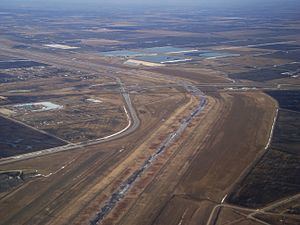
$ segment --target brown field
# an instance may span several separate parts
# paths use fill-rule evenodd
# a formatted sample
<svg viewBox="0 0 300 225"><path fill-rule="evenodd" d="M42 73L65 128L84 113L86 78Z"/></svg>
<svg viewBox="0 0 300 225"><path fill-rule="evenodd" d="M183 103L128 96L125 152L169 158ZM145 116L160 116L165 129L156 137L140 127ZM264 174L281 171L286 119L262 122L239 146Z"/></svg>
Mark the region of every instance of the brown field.
<svg viewBox="0 0 300 225"><path fill-rule="evenodd" d="M125 140L120 139L114 143L91 147L87 149L80 149L65 153L60 153L10 164L6 166L0 166L3 170L30 168L36 169L46 176L49 172L56 173L48 178L36 178L26 183L9 194L1 198L1 216L2 220L1 224L24 222L30 224L49 217L42 217L43 212L41 206L43 205L46 214L50 213L48 209L49 205L44 205L45 201L52 203L53 213L61 212L61 209L66 207L69 201L78 201L82 196L87 194L85 190L89 187L95 187L89 193L90 197L84 200L92 199L98 194L94 192L97 188L96 184L100 182L99 187L105 182L110 182L119 178L114 176L107 176L120 160L127 156L131 156L130 152L147 139L149 133L156 129L162 118L173 112L174 109L183 104L186 104L188 99L183 95L179 95L176 100L178 105L174 105L174 99L164 101L166 111L162 112L152 107L158 104L137 107L138 111L142 112L140 116L143 122L138 130L138 134L132 135ZM16 200L19 206L12 210L9 205L13 206ZM49 160L55 164L45 166ZM79 206L76 210L80 210L82 206L81 200ZM65 164L66 168L62 170L59 169ZM72 211L66 210L72 213L79 211ZM138 98L134 101L138 104ZM106 176L106 181L102 179ZM125 151L119 152L120 149ZM33 208L28 211L29 207ZM15 217L16 213L19 216ZM24 213L22 217L22 210Z"/></svg>
<svg viewBox="0 0 300 225"><path fill-rule="evenodd" d="M171 131L179 125L179 121L187 115L196 103L196 99L173 88L156 89L155 85L163 83L172 83L183 78L198 82L231 82L216 72L207 70L183 69L166 68L166 70L138 70L132 69L126 72L122 70L120 76L126 86L145 85L153 85L154 88L131 94L132 99L141 121L141 125L136 131L125 138L116 141L54 154L8 164L0 166L2 170L23 169L33 169L46 176L53 172L51 176L31 179L9 192L1 195L1 212L2 224L43 224L78 224L87 223L114 191L155 149L162 139ZM216 93L208 97L209 102L205 110L188 128L184 133L182 138L172 145L143 175L123 199L102 223L105 224L166 224L178 224L181 220L185 223L196 224L200 221L206 221L214 205L220 202L243 172L262 150L268 137L275 105L271 99L263 94L258 92L239 94ZM94 93L82 86L79 91L85 95ZM86 72L88 66L83 63L77 66ZM100 86L95 89L103 93L111 90L104 89ZM169 214L177 214L170 222ZM232 160L237 163L233 166L229 166ZM107 99L113 97L106 92ZM59 62L53 58L54 63ZM103 94L98 96L103 99ZM89 86L94 82L88 82ZM118 213L121 209L123 214Z"/></svg>
<svg viewBox="0 0 300 225"><path fill-rule="evenodd" d="M145 190L140 194L138 199L131 198L132 205L126 213L118 223L121 224L165 224L167 220L169 224L178 224L183 217L183 224L204 224L208 217L213 206L223 198L229 191L232 185L247 167L251 161L255 159L267 141L268 129L272 123L271 117L274 113L275 104L270 98L263 95L257 96L250 94L248 95L223 95L218 99L213 108L204 119L206 122L211 120L211 124L206 123L207 128L200 123L195 128L199 132L194 131L179 147L177 154L173 156L167 164L163 166L156 177L151 178L153 182L145 186ZM206 135L206 129L212 129L219 130L219 132L210 132L211 135ZM106 224L118 224L112 220ZM231 162L234 159L235 165L228 166ZM170 222L170 215L178 215L173 217ZM220 119L220 111L223 116ZM251 119L251 123L247 122Z"/></svg>
<svg viewBox="0 0 300 225"><path fill-rule="evenodd" d="M191 80L195 82L204 83L229 83L230 81L228 80L223 76L216 71L207 70L203 69L194 69L174 67L170 67L166 68L161 68L149 69L149 70L154 72L158 72L165 75L171 76L175 78L183 78Z"/></svg>
<svg viewBox="0 0 300 225"><path fill-rule="evenodd" d="M280 90L286 107L296 107L300 97L294 93L295 102L286 94L286 90L299 90L299 68L297 63L300 47L299 22L291 16L272 24L269 16L252 19L219 15L213 15L208 12L193 10L188 12L151 10L131 12L122 12L117 8L111 12L76 15L75 11L69 14L57 15L46 10L35 16L30 13L10 12L6 15L0 13L0 28L1 32L0 43L0 110L2 121L0 128L0 145L3 155L0 161L0 225L79 225L83 224L122 225L299 225L299 195L295 181L289 175L297 173L296 157L267 151L268 147L279 148L283 139L292 146L296 131L295 116L281 119L282 113L277 114L279 103L265 92ZM271 171L270 186L281 181L280 187L286 190L287 184L293 187L291 194L279 195L275 191L268 201L252 206L230 201L230 197L253 169L260 162L264 162L255 171L253 180L259 182L264 171ZM57 110L35 111L36 105L17 109L16 104L50 102L62 106ZM102 52L123 51L125 55L105 57ZM57 49L45 46L50 44L70 46L74 49ZM272 133L275 125L275 130L290 129L289 135ZM47 148L46 136L56 139ZM145 60L141 65L129 65L127 61L140 64L139 60ZM257 185L249 193L261 192ZM248 203L255 198L246 196L243 200ZM289 64L283 71L274 69ZM282 161L291 163L287 166L280 166ZM170 59L170 63L162 64L163 59ZM290 151L296 151L298 144L296 143Z"/></svg>

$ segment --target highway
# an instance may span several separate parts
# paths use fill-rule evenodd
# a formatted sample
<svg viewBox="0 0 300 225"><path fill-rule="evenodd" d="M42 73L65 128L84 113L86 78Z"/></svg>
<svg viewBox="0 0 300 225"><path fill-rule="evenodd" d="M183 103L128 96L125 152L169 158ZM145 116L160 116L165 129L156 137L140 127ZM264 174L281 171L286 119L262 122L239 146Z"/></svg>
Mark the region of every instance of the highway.
<svg viewBox="0 0 300 225"><path fill-rule="evenodd" d="M84 61L73 61L66 58L56 56L44 53L37 53L13 49L15 50L9 49L4 46L0 46L0 49L6 53L15 56L17 55L35 60L42 63L50 63L72 69L76 69L88 72L99 72L99 70L107 71L108 72L105 76L115 80L120 86L120 93L123 97L125 104L124 110L128 119L128 125L123 129L115 133L105 137L94 140L86 141L78 143L69 143L66 145L44 150L3 159L0 160L0 165L44 155L55 153L57 152L71 150L114 140L125 136L133 132L139 127L140 121L132 104L129 93L132 90L147 89L156 88L154 89L170 87L184 87L186 84L178 83L159 85L128 86L126 90L124 85L118 77L117 74L123 71L126 72L124 68L101 64L97 64ZM300 86L287 84L278 84L277 86L271 85L251 84L247 85L238 83L217 83L213 84L192 84L197 88L215 88L222 89L229 92L253 90L259 90L257 91L268 90L295 89L300 87Z"/></svg>
<svg viewBox="0 0 300 225"><path fill-rule="evenodd" d="M14 162L32 158L45 155L51 154L63 151L72 150L102 143L108 142L125 136L135 131L140 125L140 121L138 117L135 109L131 101L129 93L125 89L124 85L119 78L115 77L120 86L120 92L123 97L126 106L124 106L124 111L127 117L128 121L128 125L121 130L113 134L98 139L76 143L70 143L66 145L48 149L20 155L4 158L0 160L0 165L2 165ZM34 129L38 131L38 129Z"/></svg>
<svg viewBox="0 0 300 225"><path fill-rule="evenodd" d="M110 65L106 63L93 63L88 61L78 60L72 60L71 58L54 55L48 53L36 52L29 52L27 51L14 49L14 50L8 48L0 45L0 49L8 55L15 56L17 55L21 57L29 58L38 62L48 64L52 64L57 66L61 66L72 70L77 69L88 73L93 72L98 73L99 70L108 72L105 76L115 79L115 73L124 73L128 72L124 67L116 65ZM229 91L258 90L278 90L299 89L300 87L299 85L286 84L282 83L276 84L262 84L258 82L254 82L253 84L233 83L215 83L211 84L207 83L195 84L194 85L200 88L204 87L208 87L222 89ZM175 84L156 86L159 87L165 88L166 87L177 87L181 85ZM151 88L151 86L139 86L142 88ZM70 57L74 57L72 54Z"/></svg>
<svg viewBox="0 0 300 225"><path fill-rule="evenodd" d="M110 196L108 201L101 207L99 211L94 218L90 222L91 225L95 225L100 223L111 211L117 204L120 200L124 198L129 189L133 186L135 182L152 164L160 155L178 139L179 139L182 134L193 119L195 117L201 113L205 107L206 103L206 98L204 94L196 87L186 83L184 83L184 87L193 95L199 98L199 103L198 105L187 118L184 119L181 124L177 129L177 130L168 135L161 143L154 154L153 154L146 160L144 162L140 168L133 172L125 182L121 184L115 192Z"/></svg>
<svg viewBox="0 0 300 225"><path fill-rule="evenodd" d="M123 69L113 67L109 65L103 65L82 61L77 61L75 62L67 58L60 57L45 53L30 52L21 50L13 50L0 45L0 49L8 55L15 56L24 57L28 60L27 58L48 64L51 64L68 68L72 70L77 69L89 73L94 72L99 73L99 71L105 71L110 72L105 76L117 81L120 86L120 93L124 99L125 105L124 110L127 116L129 122L127 126L122 130L108 136L94 140L77 143L70 143L66 145L44 150L12 157L5 158L0 160L0 165L44 155L55 153L57 152L71 150L85 147L110 141L123 137L131 133L137 129L140 125L140 121L135 110L130 98L129 94L126 90L124 85L118 77L116 73L121 71Z"/></svg>

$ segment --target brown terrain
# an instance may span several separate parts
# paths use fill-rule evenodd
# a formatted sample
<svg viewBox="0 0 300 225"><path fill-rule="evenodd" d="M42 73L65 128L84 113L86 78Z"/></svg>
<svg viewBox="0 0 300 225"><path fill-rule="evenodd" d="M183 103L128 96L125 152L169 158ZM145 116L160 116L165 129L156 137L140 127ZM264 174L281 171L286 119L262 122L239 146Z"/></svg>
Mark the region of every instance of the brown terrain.
<svg viewBox="0 0 300 225"><path fill-rule="evenodd" d="M45 12L33 20L30 13L2 13L0 8L0 18L7 22L0 25L0 45L0 225L79 225L84 224L127 225L300 225L299 164L299 132L297 128L300 123L299 61L300 38L295 34L299 28L299 22L290 18L282 21L278 26L260 18L245 24L245 18L224 16L199 15L195 11L185 18L185 14L150 12L140 15L122 14L75 16L53 16ZM57 108L48 109L47 103Z"/></svg>
<svg viewBox="0 0 300 225"><path fill-rule="evenodd" d="M270 98L261 93L247 94L228 94L224 93L218 96L212 96L204 113L197 118L184 134L182 140L173 144L137 182L127 195L105 220L103 224L166 224L178 224L181 220L188 221L192 224L199 224L199 220L206 221L214 205L220 202L238 178L252 161L259 155L266 144L276 105ZM159 137L164 135L165 130L177 125L178 117L194 103L181 98L182 106L175 111L162 127L156 128L161 115L151 116L149 111L155 110L155 104L148 105L149 109L143 107L144 112L141 117L143 122L137 135L128 136L125 142L121 139L111 144L99 145L83 150L77 150L67 153L60 153L10 164L5 168L35 168L44 173L54 172L52 176L38 178L26 183L9 194L2 196L1 212L2 224L65 224L69 223L80 224L89 220L92 213L97 211L105 199L118 185L123 180L150 154ZM172 104L168 109L166 101L166 110L172 112ZM60 155L64 155L64 160L60 163ZM233 159L235 166L228 166ZM45 165L49 160L54 165ZM171 221L169 215L175 215ZM49 167L57 169L49 171ZM118 149L125 149L121 153Z"/></svg>

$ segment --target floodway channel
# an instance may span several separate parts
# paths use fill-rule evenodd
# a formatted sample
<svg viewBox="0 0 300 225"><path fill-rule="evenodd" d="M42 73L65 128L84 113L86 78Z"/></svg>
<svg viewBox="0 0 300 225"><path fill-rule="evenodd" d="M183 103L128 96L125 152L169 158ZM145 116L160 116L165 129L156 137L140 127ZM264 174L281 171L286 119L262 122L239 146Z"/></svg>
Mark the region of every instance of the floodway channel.
<svg viewBox="0 0 300 225"><path fill-rule="evenodd" d="M177 130L168 135L162 142L157 149L155 153L150 156L137 170L133 172L125 182L120 185L116 191L112 194L107 202L101 208L94 218L90 222L91 225L96 225L101 223L101 222L110 212L117 204L120 200L124 198L129 189L133 186L134 182L146 171L157 158L160 155L173 143L178 139L187 127L191 122L193 118L197 116L201 112L202 112L205 107L207 101L205 95L196 87L191 85L185 84L184 86L190 93L199 98L199 103L197 106L187 118L185 118Z"/></svg>

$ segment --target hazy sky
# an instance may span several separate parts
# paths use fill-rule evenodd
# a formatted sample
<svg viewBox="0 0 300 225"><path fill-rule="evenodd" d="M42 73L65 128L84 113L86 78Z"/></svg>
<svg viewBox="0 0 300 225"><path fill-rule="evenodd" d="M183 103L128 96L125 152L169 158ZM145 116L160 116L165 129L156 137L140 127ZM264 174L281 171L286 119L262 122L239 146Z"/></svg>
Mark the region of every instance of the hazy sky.
<svg viewBox="0 0 300 225"><path fill-rule="evenodd" d="M0 0L0 7L10 6L17 7L47 7L49 6L57 8L71 6L69 7L80 6L88 6L95 5L99 6L104 5L112 5L112 4L121 6L126 5L137 5L141 6L146 5L183 5L196 5L201 6L220 7L218 8L227 7L245 7L250 6L263 7L267 5L272 6L286 7L287 5L291 5L295 4L299 5L300 0Z"/></svg>
<svg viewBox="0 0 300 225"><path fill-rule="evenodd" d="M65 3L88 4L86 3L92 4L90 3L97 4L112 4L110 3L119 4L171 4L176 5L195 4L199 5L203 4L208 5L212 5L225 6L229 4L241 5L250 4L264 4L268 3L271 4L280 3L285 4L293 2L297 2L300 0L0 0L0 4L16 3L21 4L40 4L61 3L61 4Z"/></svg>

